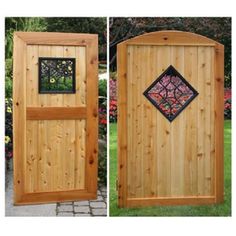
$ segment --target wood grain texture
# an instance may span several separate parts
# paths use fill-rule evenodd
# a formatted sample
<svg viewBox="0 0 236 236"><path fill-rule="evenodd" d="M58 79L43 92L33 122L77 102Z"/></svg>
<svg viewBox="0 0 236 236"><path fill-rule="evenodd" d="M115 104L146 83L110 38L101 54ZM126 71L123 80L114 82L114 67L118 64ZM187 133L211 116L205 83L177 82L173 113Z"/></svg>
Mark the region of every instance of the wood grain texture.
<svg viewBox="0 0 236 236"><path fill-rule="evenodd" d="M201 35L196 34L188 32L178 31L172 30L174 31L169 30L171 31L160 31L148 33L132 38L124 42L127 44L134 45L157 45L174 46L172 45L179 46L193 46L197 45L208 46L214 46L219 43Z"/></svg>
<svg viewBox="0 0 236 236"><path fill-rule="evenodd" d="M30 45L56 45L61 46L59 45L78 46L86 46L91 43L95 40L96 42L97 36L98 35L92 34L85 34L69 33L65 33L45 32L15 32L15 36L16 35L26 43Z"/></svg>
<svg viewBox="0 0 236 236"><path fill-rule="evenodd" d="M14 117L15 157L14 155L15 203L17 205L85 199L95 199L97 190L97 162L98 114L97 107L98 101L97 46L97 35L76 34L30 33L25 33L17 32L14 37L14 110L16 111ZM38 57L71 57L76 58L76 94L38 94ZM17 137L21 137L20 141Z"/></svg>
<svg viewBox="0 0 236 236"><path fill-rule="evenodd" d="M13 137L14 169L14 202L20 202L25 189L24 176L25 165L26 155L26 123L25 119L26 115L26 93L25 95L26 87L25 82L26 74L26 70L24 69L26 66L26 46L25 42L20 39L15 33L14 36L14 41L13 58L14 62L13 69L13 88L14 86L13 95Z"/></svg>
<svg viewBox="0 0 236 236"><path fill-rule="evenodd" d="M214 74L215 96L214 104L215 108L215 173L215 185L216 203L220 203L224 201L224 144L224 137L223 133L224 129L224 46L219 44L215 47L215 53Z"/></svg>
<svg viewBox="0 0 236 236"><path fill-rule="evenodd" d="M97 175L98 169L97 171L98 155L98 37L96 36L95 40L90 43L87 48L86 61L87 70L86 75L87 75L86 86L87 86L86 99L87 116L86 125L86 176L85 185L87 190L92 193L96 194L97 190Z"/></svg>
<svg viewBox="0 0 236 236"><path fill-rule="evenodd" d="M118 135L117 145L118 165L118 207L125 207L127 199L127 162L126 164L127 158L127 118L126 120L127 114L127 55L126 57L127 49L126 44L119 44L117 49L118 51L117 57L118 79L118 122L118 131L117 135Z"/></svg>
<svg viewBox="0 0 236 236"><path fill-rule="evenodd" d="M25 119L32 120L60 120L73 119L71 120L80 119L86 119L86 108L84 107L27 107L26 114L27 112L27 118Z"/></svg>
<svg viewBox="0 0 236 236"><path fill-rule="evenodd" d="M217 201L217 196L222 199L223 187L223 160L222 153L223 147L222 139L223 111L222 106L223 102L222 83L222 47L216 42L199 35L188 33L169 31L167 32L157 32L143 35L123 42L118 45L118 180L118 203L119 207L149 206L154 205L210 204ZM169 65L173 65L182 76L200 93L181 113L175 120L170 123L142 94L146 89ZM217 158L216 151L220 154ZM219 106L216 104L219 98ZM220 147L216 147L217 141Z"/></svg>

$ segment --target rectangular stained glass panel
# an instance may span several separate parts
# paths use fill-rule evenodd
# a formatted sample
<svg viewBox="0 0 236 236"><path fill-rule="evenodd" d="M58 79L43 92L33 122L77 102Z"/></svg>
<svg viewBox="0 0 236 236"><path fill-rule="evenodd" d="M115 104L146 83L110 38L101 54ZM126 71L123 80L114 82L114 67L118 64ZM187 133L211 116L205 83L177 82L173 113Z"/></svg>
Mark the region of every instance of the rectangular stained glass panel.
<svg viewBox="0 0 236 236"><path fill-rule="evenodd" d="M75 58L52 58L40 57L39 60L39 93L44 93L48 94L53 93L75 93Z"/></svg>

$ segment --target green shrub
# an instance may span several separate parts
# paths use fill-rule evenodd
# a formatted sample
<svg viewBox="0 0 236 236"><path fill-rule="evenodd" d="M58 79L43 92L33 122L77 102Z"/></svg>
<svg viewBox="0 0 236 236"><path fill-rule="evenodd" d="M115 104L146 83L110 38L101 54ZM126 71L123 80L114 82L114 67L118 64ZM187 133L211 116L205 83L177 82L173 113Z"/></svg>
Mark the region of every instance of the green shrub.
<svg viewBox="0 0 236 236"><path fill-rule="evenodd" d="M6 72L5 77L5 97L9 98L12 97L12 59L6 59L5 64L5 74Z"/></svg>
<svg viewBox="0 0 236 236"><path fill-rule="evenodd" d="M99 96L106 97L107 97L107 81L103 79L104 80L99 80Z"/></svg>
<svg viewBox="0 0 236 236"><path fill-rule="evenodd" d="M107 158L106 147L106 143L107 142L103 141L103 144L99 143L99 147L100 151L99 149L98 162L98 179L99 183L104 184L102 185L106 185L107 179Z"/></svg>

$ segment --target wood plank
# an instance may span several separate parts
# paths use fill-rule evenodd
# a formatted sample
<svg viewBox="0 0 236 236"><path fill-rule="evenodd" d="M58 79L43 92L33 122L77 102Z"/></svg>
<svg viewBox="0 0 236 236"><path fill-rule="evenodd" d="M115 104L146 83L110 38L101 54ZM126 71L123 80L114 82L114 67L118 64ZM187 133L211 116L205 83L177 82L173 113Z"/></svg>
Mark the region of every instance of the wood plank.
<svg viewBox="0 0 236 236"><path fill-rule="evenodd" d="M215 85L215 100L214 104L215 108L215 163L215 179L216 199L216 203L220 203L224 201L224 140L223 142L224 136L224 81L224 46L219 44L218 44L215 49L215 56L214 75L215 81L214 79Z"/></svg>
<svg viewBox="0 0 236 236"><path fill-rule="evenodd" d="M171 137L171 125L169 121L157 110L156 114L157 128L157 136L155 142L155 144L157 147L157 190L158 197L170 196L171 194ZM157 77L167 69L171 62L171 47L159 46L157 48Z"/></svg>
<svg viewBox="0 0 236 236"><path fill-rule="evenodd" d="M131 134L127 136L127 152L129 159L128 157L127 164L127 196L130 197L135 197L135 184L136 174L137 174L135 170L135 158L133 146L134 141L133 139L133 135L132 135L134 131L133 125L135 121L134 119L135 115L134 115L136 107L132 107L132 105L134 101L134 93L136 90L136 85L135 81L137 80L137 75L138 74L134 73L138 71L138 65L137 56L136 54L137 48L132 46L128 46L127 49L127 87L130 88L129 92L127 95L127 126L131 128L128 132Z"/></svg>
<svg viewBox="0 0 236 236"><path fill-rule="evenodd" d="M22 196L24 191L24 184L25 186L24 179L25 162L26 148L26 123L25 118L26 114L25 110L26 104L26 84L25 86L26 70L24 69L26 66L26 44L14 33L14 39L13 58L14 62L13 69L13 103L13 144L14 160L13 158L14 164L14 205L21 201Z"/></svg>
<svg viewBox="0 0 236 236"><path fill-rule="evenodd" d="M118 161L118 207L126 207L127 193L127 138L127 118L126 120L127 114L127 67L127 51L126 44L118 44L117 49L118 51L117 56L118 78L118 121L118 145L117 149Z"/></svg>
<svg viewBox="0 0 236 236"><path fill-rule="evenodd" d="M143 191L144 191L143 196L148 197L152 197L156 196L156 176L157 178L156 171L156 108L145 98L147 97L142 96L142 102L144 110L143 115L143 124L144 128L143 137L143 143L144 147L143 154L143 164L144 174L143 179L144 177L143 186L144 184ZM153 81L157 76L156 70L157 56L156 49L152 46L145 46L144 49L146 51L144 60L145 62L145 70L146 78L143 82L142 91L144 91Z"/></svg>
<svg viewBox="0 0 236 236"><path fill-rule="evenodd" d="M180 205L201 205L214 204L215 202L215 197L209 196L200 196L202 197L196 196L191 196L187 197L185 196L180 197L168 197L148 198L143 198L127 199L127 207L142 207L155 206L153 205L159 206L157 205L164 206L171 206L171 205L175 206Z"/></svg>
<svg viewBox="0 0 236 236"><path fill-rule="evenodd" d="M38 121L26 121L27 137L26 151L26 155L25 184L25 192L33 192L37 191L38 185L38 128ZM26 73L26 100L27 106L38 106L38 82L37 78L38 74L38 45L34 46L27 46L27 50Z"/></svg>
<svg viewBox="0 0 236 236"><path fill-rule="evenodd" d="M215 174L216 169L215 166L216 162L215 149L215 64L215 49L213 48L211 48L211 77L211 83L210 90L211 88L210 94L211 92L210 105L210 132L211 136L210 145L210 159L211 163L210 164L211 168L210 173L212 179L211 182L211 190L210 195L215 196L216 191L215 190L215 183L216 179Z"/></svg>
<svg viewBox="0 0 236 236"><path fill-rule="evenodd" d="M211 52L212 48L210 47L205 47L205 55L206 65L205 63L206 71L206 75L205 80L202 82L205 83L205 110L206 108L205 115L205 129L204 133L205 149L205 158L204 181L204 195L210 195L212 191L212 186L213 176L211 176L211 124L211 82L213 77L212 62L213 58L211 56Z"/></svg>
<svg viewBox="0 0 236 236"><path fill-rule="evenodd" d="M86 114L86 108L84 107L27 107L26 111L27 115L27 120L69 120L82 119L86 119L87 115Z"/></svg>
<svg viewBox="0 0 236 236"><path fill-rule="evenodd" d="M75 170L76 185L75 188L77 189L81 189L85 188L85 179L86 145L86 120L76 120L75 123L76 131L78 135L75 136L77 136L76 143L76 150L78 157L76 158L78 158ZM79 46L81 47L76 47L76 59L77 57L76 64L76 105L81 107L85 107L86 105L86 49L87 48Z"/></svg>
<svg viewBox="0 0 236 236"><path fill-rule="evenodd" d="M45 192L33 193L25 194L21 197L23 198L15 205L43 204L45 204L45 202L50 203L66 202L70 201L69 202L78 200L78 195L80 200L93 200L97 198L96 194L88 192L87 190L68 190L66 191L61 191Z"/></svg>
<svg viewBox="0 0 236 236"><path fill-rule="evenodd" d="M48 144L47 146L49 138L46 131L49 129L49 125L47 120L39 120L38 123L38 145L39 149L38 166L38 183L37 192L40 191L48 191L52 182L49 177L51 173L52 163L49 159L51 155L51 143L49 147ZM38 54L39 57L50 57L51 55L51 47L49 46L45 46L39 45ZM50 102L47 95L43 94L38 94L38 98L39 104L37 104L41 107L45 107L50 106Z"/></svg>
<svg viewBox="0 0 236 236"><path fill-rule="evenodd" d="M183 196L184 194L184 152L186 145L185 128L186 120L185 111L182 111L180 115L177 116L173 122L171 122L171 195L172 197L177 196ZM180 46L178 47L172 46L171 49L171 63L182 76L184 73L184 47ZM187 107L183 110L188 109Z"/></svg>
<svg viewBox="0 0 236 236"><path fill-rule="evenodd" d="M66 189L74 189L76 185L75 180L75 173L77 168L75 168L77 161L78 155L77 157L76 144L76 137L78 137L78 134L76 129L75 120L72 120L68 121L64 121L64 132L68 134L70 133L70 135L64 135L65 139L65 144L67 156L66 154L66 162L68 173L68 179L66 183ZM69 107L74 106L76 105L75 101L76 101L75 95L69 94L64 94L64 106ZM75 58L76 56L76 47L68 46L64 46L64 57L70 57Z"/></svg>
<svg viewBox="0 0 236 236"><path fill-rule="evenodd" d="M198 194L199 196L203 196L205 192L205 186L204 188L205 179L204 175L206 174L204 172L205 168L205 159L206 155L205 150L205 139L204 141L205 136L204 135L206 127L205 126L206 111L205 104L205 85L204 81L206 80L206 54L205 47L198 47L198 89L197 89L199 93L198 98L198 113L197 111L198 117L198 146L197 150L198 162Z"/></svg>
<svg viewBox="0 0 236 236"><path fill-rule="evenodd" d="M191 46L195 45L210 46L214 46L219 43L215 41L200 35L188 32L178 31L173 30L173 31L169 30L167 31L160 31L148 33L135 37L125 41L124 43L129 44L136 44L141 45L145 44L150 46L151 45L157 45L172 46L176 45L181 46L187 46L185 45Z"/></svg>
<svg viewBox="0 0 236 236"><path fill-rule="evenodd" d="M53 144L53 148L51 150L51 157L50 157L52 165L51 177L52 183L52 188L55 192L55 190L67 190L67 183L69 179L67 164L67 139L70 138L70 135L65 136L66 125L64 120L49 120L50 128L50 132L47 131L47 135L50 139L50 144ZM65 98L64 94L47 94L47 98L49 101L49 106L60 107L64 106L64 98ZM64 57L64 47L62 43L60 46L51 46L51 57Z"/></svg>
<svg viewBox="0 0 236 236"><path fill-rule="evenodd" d="M40 45L60 45L81 46L85 46L91 43L98 38L96 34L86 34L68 33L48 32L16 32L15 34L25 42L28 44L35 45L33 44Z"/></svg>
<svg viewBox="0 0 236 236"><path fill-rule="evenodd" d="M184 162L184 195L187 196L197 195L197 184L198 186L197 177L197 138L198 134L197 117L196 115L198 111L197 108L197 102L198 96L188 105L188 109L185 110L186 114L186 126L185 135L187 142L188 140L188 145L186 145L185 152L184 157L185 155ZM185 64L184 73L184 77L197 91L198 85L197 68L198 54L198 50L196 46L191 47L185 47L184 58Z"/></svg>
<svg viewBox="0 0 236 236"><path fill-rule="evenodd" d="M79 106L86 106L86 47L76 47L76 95L75 93L76 105Z"/></svg>
<svg viewBox="0 0 236 236"><path fill-rule="evenodd" d="M85 185L88 191L95 194L97 193L97 176L98 170L97 172L98 154L98 37L96 36L92 43L86 48L86 58L87 72L86 70L87 79L86 83L87 87L86 101L87 101L86 107L87 111L86 130L86 158L87 156L86 163L86 181Z"/></svg>

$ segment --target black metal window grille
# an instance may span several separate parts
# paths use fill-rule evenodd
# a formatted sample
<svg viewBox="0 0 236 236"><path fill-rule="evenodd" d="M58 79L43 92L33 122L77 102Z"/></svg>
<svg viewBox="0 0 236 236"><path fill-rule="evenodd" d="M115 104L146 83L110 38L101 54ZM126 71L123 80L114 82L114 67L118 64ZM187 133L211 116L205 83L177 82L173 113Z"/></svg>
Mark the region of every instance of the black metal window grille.
<svg viewBox="0 0 236 236"><path fill-rule="evenodd" d="M39 57L39 93L45 94L56 93L60 94L61 93L75 93L76 84L75 79L75 58L57 58L43 57Z"/></svg>
<svg viewBox="0 0 236 236"><path fill-rule="evenodd" d="M198 94L198 93L183 77L171 64L143 93L146 98L167 118L170 122L174 120L188 105Z"/></svg>

